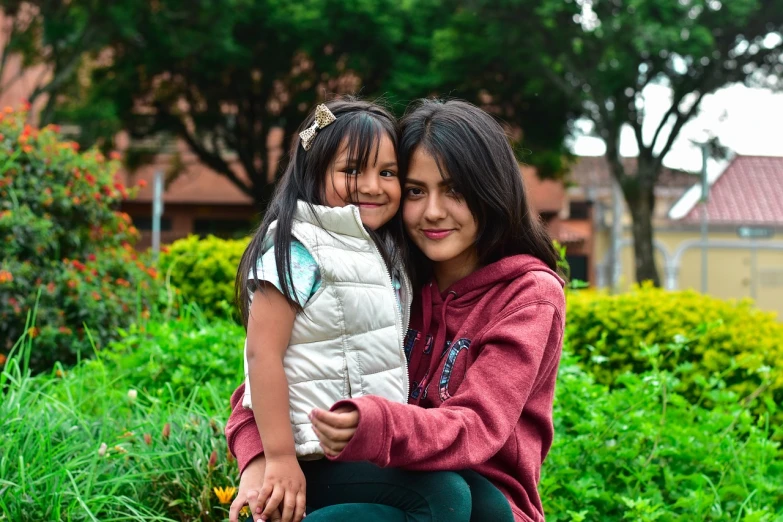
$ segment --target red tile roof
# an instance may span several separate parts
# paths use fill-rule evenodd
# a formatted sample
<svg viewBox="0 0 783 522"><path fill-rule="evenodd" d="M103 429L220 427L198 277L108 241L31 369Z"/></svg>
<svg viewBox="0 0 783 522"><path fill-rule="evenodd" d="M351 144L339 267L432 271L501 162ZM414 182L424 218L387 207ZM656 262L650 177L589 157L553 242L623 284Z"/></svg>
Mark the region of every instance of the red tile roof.
<svg viewBox="0 0 783 522"><path fill-rule="evenodd" d="M783 157L759 156L743 156L737 155L711 187L707 207L707 219L709 224L724 225L752 225L783 226ZM682 220L686 223L694 223L700 220L700 205L696 204Z"/></svg>
<svg viewBox="0 0 783 522"><path fill-rule="evenodd" d="M576 185L583 187L611 187L611 175L608 162L604 156L583 156L578 158L571 170L569 180ZM686 189L692 186L699 178L687 172L671 169L665 167L661 173L658 186ZM637 157L626 157L621 159L627 174L634 175L637 169Z"/></svg>

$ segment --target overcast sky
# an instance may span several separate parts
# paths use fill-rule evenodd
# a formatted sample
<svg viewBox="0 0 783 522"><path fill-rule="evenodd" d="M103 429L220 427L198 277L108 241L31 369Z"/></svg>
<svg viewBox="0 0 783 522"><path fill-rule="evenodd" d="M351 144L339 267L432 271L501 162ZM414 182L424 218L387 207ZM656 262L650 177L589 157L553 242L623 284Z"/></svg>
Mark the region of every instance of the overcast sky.
<svg viewBox="0 0 783 522"><path fill-rule="evenodd" d="M697 172L701 167L701 152L688 141L702 138L706 129L718 137L722 143L738 154L783 156L783 93L777 93L764 89L749 88L739 84L730 86L704 98L700 115L686 125L664 161L666 166ZM650 85L643 91L648 111L643 130L646 140L650 140L658 123L670 104L670 92L668 88L660 85ZM571 149L576 155L603 155L606 149L602 140L593 137L581 136L572 140ZM621 138L621 154L625 156L636 156L638 152L632 129L626 125ZM710 170L721 167L711 163Z"/></svg>

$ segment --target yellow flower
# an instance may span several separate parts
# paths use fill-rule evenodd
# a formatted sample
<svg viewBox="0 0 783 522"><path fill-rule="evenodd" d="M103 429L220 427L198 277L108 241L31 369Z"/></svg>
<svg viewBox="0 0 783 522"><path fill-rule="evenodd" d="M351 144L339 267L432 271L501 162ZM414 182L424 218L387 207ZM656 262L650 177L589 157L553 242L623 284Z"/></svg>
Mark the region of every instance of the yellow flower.
<svg viewBox="0 0 783 522"><path fill-rule="evenodd" d="M248 506L246 505L242 507L242 508L240 511L240 516L245 517L249 517L250 515L250 510Z"/></svg>
<svg viewBox="0 0 783 522"><path fill-rule="evenodd" d="M230 504L237 490L235 487L230 487L222 488L215 487L213 490L218 499L221 504Z"/></svg>

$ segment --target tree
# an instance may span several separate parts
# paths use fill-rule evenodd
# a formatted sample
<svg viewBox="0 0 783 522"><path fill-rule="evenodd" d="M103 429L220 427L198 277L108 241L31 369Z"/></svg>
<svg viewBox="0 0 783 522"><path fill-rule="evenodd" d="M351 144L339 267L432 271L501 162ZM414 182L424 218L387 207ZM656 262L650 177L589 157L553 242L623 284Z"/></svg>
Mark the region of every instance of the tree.
<svg viewBox="0 0 783 522"><path fill-rule="evenodd" d="M274 0L231 0L216 2L209 0L163 0L136 4L125 29L125 35L111 43L111 61L93 69L90 87L81 103L70 104L67 112L89 127L88 116L95 106L112 107L114 119L135 136L148 136L165 133L182 139L203 163L226 177L260 206L268 199L280 168L270 159L270 132L282 132L282 151L288 151L296 129L316 102L331 93L354 92L380 94L397 57L396 48L404 41L402 6L393 0L349 2L334 0L310 0L284 3ZM242 174L231 165L234 157L241 163Z"/></svg>
<svg viewBox="0 0 783 522"><path fill-rule="evenodd" d="M55 0L0 0L0 8L6 20L3 48L0 58L0 79L4 74L10 57L16 53L21 56L22 68L0 87L0 93L22 79L32 65L45 65L44 71L33 80L33 90L27 99L32 105L40 97L46 96L46 103L38 115L40 125L46 125L53 121L59 98L77 83L79 73L89 61L108 45L111 37L122 24L121 10L107 2L96 0L73 0L66 2Z"/></svg>
<svg viewBox="0 0 783 522"><path fill-rule="evenodd" d="M590 119L608 148L606 154L614 178L619 182L632 217L637 280L660 281L653 253L653 232L654 188L659 180L663 161L685 124L697 114L704 96L734 82L775 84L783 72L783 38L783 0L682 0L667 2L647 0L475 0L462 16L460 29L440 40L442 58L452 67L470 69L493 97L508 103L514 92L505 88L506 78L529 75L533 64L545 82L539 85L543 97L555 89L580 106L582 114ZM671 105L649 138L641 132L647 117L643 89L654 82L671 88ZM619 153L620 131L625 124L632 128L639 150L637 172L626 172ZM532 18L539 29L527 32L519 27L530 27ZM462 39L457 35L481 34L483 38ZM466 46L483 46L482 51L466 52ZM487 62L501 58L504 62L491 68Z"/></svg>

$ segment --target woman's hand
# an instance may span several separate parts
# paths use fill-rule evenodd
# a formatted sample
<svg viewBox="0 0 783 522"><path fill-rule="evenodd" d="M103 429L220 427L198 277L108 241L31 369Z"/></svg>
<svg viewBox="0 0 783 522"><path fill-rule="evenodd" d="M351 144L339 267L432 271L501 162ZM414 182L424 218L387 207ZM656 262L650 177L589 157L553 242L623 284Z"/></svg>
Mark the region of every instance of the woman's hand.
<svg viewBox="0 0 783 522"><path fill-rule="evenodd" d="M359 422L359 412L354 406L342 406L333 412L316 409L312 410L310 417L314 431L317 436L326 455L332 457L337 457L355 435Z"/></svg>
<svg viewBox="0 0 783 522"><path fill-rule="evenodd" d="M258 501L264 507L259 520L270 520L276 511L280 511L282 515L280 519L283 522L300 522L305 514L306 492L306 484L304 475L295 455L268 456L266 458L266 467Z"/></svg>
<svg viewBox="0 0 783 522"><path fill-rule="evenodd" d="M230 506L229 517L229 522L239 522L239 514L243 507L248 506L253 517L253 520L260 520L260 516L262 512L263 505L259 503L259 496L263 483L265 472L266 463L264 455L261 455L248 464L241 476L237 495ZM269 520L273 522L279 521L281 517L277 510Z"/></svg>

